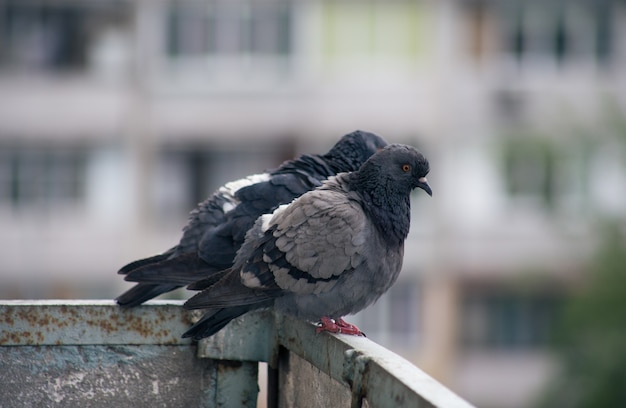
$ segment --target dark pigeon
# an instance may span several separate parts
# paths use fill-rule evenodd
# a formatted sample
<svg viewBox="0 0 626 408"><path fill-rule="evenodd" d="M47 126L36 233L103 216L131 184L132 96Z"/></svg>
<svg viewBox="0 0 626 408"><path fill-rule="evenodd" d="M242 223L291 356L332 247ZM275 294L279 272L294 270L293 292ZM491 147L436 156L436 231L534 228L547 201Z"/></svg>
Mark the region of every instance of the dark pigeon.
<svg viewBox="0 0 626 408"><path fill-rule="evenodd" d="M234 257L244 240L246 232L252 227L257 217L268 212L321 185L322 181L341 172L356 170L373 154L387 145L386 141L373 133L356 131L342 137L329 152L323 155L303 155L296 159L284 163L275 170L228 183L219 189L192 212L179 244L162 254L133 262L121 268L118 273L126 275L125 279L139 283L115 299L122 307L133 307L159 295L202 279L232 266Z"/></svg>
<svg viewBox="0 0 626 408"><path fill-rule="evenodd" d="M410 146L394 144L373 155L357 172L343 173L329 179L320 187L303 195L294 201L258 218L237 255L233 266L224 272L192 284L188 288L202 291L187 301L184 306L189 309L208 309L205 315L183 335L197 340L213 335L234 318L255 309L273 306L282 311L310 321L321 321L320 330L354 334L360 334L359 329L343 321L342 316L355 313L376 301L396 280L402 266L404 242L409 231L410 219L410 193L415 188L420 188L433 195L425 177L429 171L428 161L419 151Z"/></svg>

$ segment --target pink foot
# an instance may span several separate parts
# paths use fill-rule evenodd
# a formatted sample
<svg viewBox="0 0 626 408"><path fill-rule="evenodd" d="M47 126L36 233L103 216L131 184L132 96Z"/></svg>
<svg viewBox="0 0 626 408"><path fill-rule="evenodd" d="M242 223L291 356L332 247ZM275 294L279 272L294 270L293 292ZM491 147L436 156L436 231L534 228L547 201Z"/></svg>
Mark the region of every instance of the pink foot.
<svg viewBox="0 0 626 408"><path fill-rule="evenodd" d="M327 317L323 317L319 320L321 320L316 330L318 334L323 331L327 331L333 333L337 333L353 335L365 336L365 334L358 329L355 325L350 324L346 322L341 318L334 320Z"/></svg>

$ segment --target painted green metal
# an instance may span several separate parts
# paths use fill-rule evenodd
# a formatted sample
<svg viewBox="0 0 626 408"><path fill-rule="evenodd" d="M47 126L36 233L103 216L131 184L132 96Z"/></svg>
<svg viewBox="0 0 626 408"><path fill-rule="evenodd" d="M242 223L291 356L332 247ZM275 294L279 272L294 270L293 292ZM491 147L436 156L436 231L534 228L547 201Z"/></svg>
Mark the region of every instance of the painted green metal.
<svg viewBox="0 0 626 408"><path fill-rule="evenodd" d="M223 332L220 339L209 339L201 341L199 345L199 355L209 358L231 358L237 355L244 360L268 361L275 367L279 365L281 347L307 361L322 372L352 390L352 407L360 407L364 398L370 406L383 407L434 407L471 408L470 404L462 399L406 360L364 337L323 333L317 334L314 325L286 315L278 315L265 310L249 314L242 319L229 324ZM268 344L265 339L274 335ZM305 383L301 385L307 387L311 383Z"/></svg>
<svg viewBox="0 0 626 408"><path fill-rule="evenodd" d="M197 313L184 310L180 301L153 301L143 306L129 310L120 308L112 301L4 301L0 303L0 406L32 406L79 406L83 407L128 406L256 407L258 391L258 364L254 362L231 361L197 358L197 344L180 336L197 317Z"/></svg>
<svg viewBox="0 0 626 408"><path fill-rule="evenodd" d="M273 350L275 342L274 323L274 317L272 312L268 310L262 310L244 315L228 324L226 328L209 338L201 340L198 344L198 357L225 360L254 361L268 362Z"/></svg>
<svg viewBox="0 0 626 408"><path fill-rule="evenodd" d="M234 321L218 334L197 344L179 337L199 315L182 309L180 301L152 302L131 310L121 309L111 301L1 301L0 306L0 394L23 405L44 406L59 403L84 406L116 405L250 407L257 406L258 361L269 362L269 407L285 407L305 403L310 406L350 405L354 407L432 407L467 408L471 406L409 362L365 338L316 332L315 325L267 310L250 313Z"/></svg>
<svg viewBox="0 0 626 408"><path fill-rule="evenodd" d="M251 408L256 407L259 389L258 382L258 362L242 361L208 360L211 361L217 361L217 371L215 375L215 395L214 399L216 407L242 407Z"/></svg>
<svg viewBox="0 0 626 408"><path fill-rule="evenodd" d="M364 337L323 333L317 334L314 326L285 315L282 315L278 324L279 340L282 346L305 359L335 380L343 383L352 390L352 407L360 407L365 399L370 407L426 407L471 408L470 404L436 381L411 363L401 357Z"/></svg>

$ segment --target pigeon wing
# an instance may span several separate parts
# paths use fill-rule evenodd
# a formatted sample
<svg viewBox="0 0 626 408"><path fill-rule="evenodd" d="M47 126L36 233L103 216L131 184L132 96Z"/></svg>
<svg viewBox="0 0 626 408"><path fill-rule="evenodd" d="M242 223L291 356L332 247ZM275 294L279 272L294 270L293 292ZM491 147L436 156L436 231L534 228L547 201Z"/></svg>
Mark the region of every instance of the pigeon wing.
<svg viewBox="0 0 626 408"><path fill-rule="evenodd" d="M275 212L268 225L262 224L265 231L263 240L257 240L260 244L241 270L242 283L252 288L278 287L285 291L299 294L320 293L331 289L344 274L349 273L364 261L363 251L366 232L366 217L357 201L349 198L344 191L322 188L306 194L290 205L281 207Z"/></svg>
<svg viewBox="0 0 626 408"><path fill-rule="evenodd" d="M200 258L223 268L232 266L235 254L244 241L246 232L251 228L259 215L272 212L282 203L287 203L321 183L312 186L303 182L302 176L293 174L272 175L268 180L244 186L232 194L236 204L234 208L223 215L223 219L218 223L213 224L210 228L205 227L204 235L197 242L197 248Z"/></svg>

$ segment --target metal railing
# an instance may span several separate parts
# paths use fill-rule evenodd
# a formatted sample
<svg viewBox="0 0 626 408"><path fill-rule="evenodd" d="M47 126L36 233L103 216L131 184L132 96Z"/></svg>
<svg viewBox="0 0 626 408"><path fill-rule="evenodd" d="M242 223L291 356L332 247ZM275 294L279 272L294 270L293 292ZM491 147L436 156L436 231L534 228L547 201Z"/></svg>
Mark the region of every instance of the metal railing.
<svg viewBox="0 0 626 408"><path fill-rule="evenodd" d="M253 407L257 405L258 382L258 362L268 362L268 407L403 407L437 407L466 408L471 406L409 362L367 339L360 337L316 333L314 325L268 311L253 312L234 321L213 337L197 343L179 337L198 315L183 309L178 301L155 301L131 310L121 309L111 301L0 301L0 406L74 406L89 407L112 406L146 406Z"/></svg>

